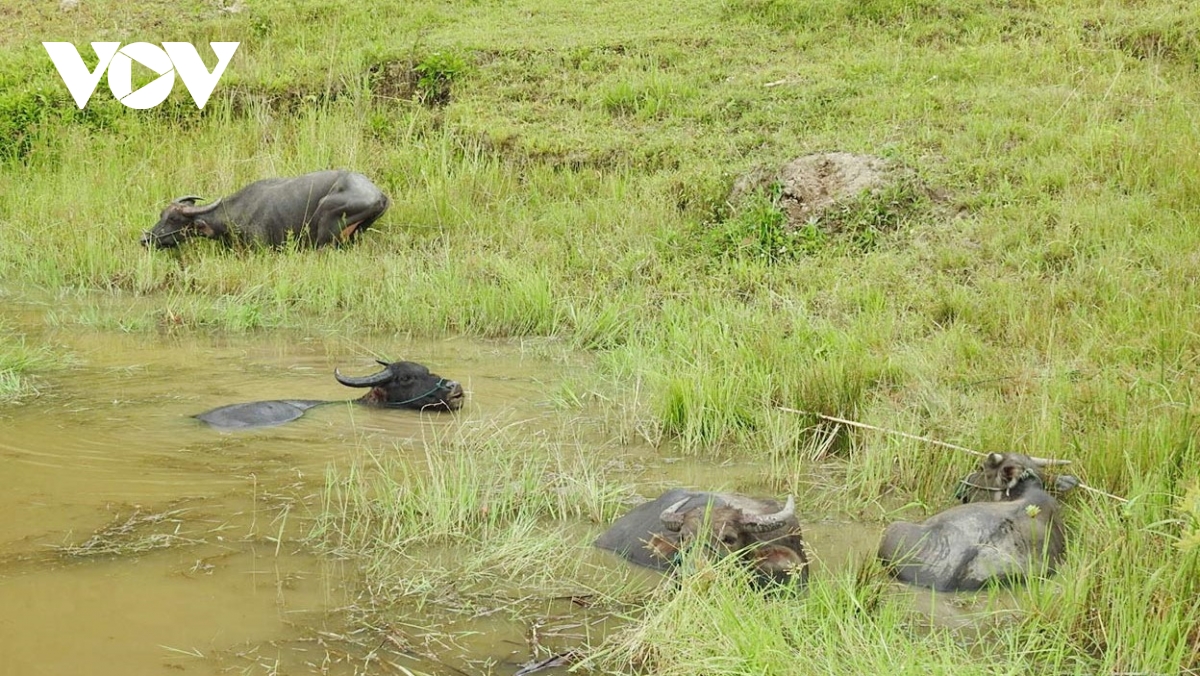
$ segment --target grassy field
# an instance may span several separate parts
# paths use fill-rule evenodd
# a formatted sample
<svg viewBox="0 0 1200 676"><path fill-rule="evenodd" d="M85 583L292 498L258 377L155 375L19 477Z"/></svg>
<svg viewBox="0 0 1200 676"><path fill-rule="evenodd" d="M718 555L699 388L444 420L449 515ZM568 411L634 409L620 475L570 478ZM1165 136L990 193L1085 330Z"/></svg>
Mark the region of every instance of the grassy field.
<svg viewBox="0 0 1200 676"><path fill-rule="evenodd" d="M804 598L763 598L733 584L702 579L653 600L627 631L601 646L599 666L667 673L1175 673L1200 670L1200 515L1195 394L1200 370L1200 8L1193 2L930 0L698 0L669 4L543 0L384 3L247 2L234 14L204 2L86 0L69 13L49 1L0 7L0 282L11 297L36 290L84 309L55 321L85 330L238 332L294 327L431 336L546 336L595 354L596 370L562 385L563 409L602 401L614 441L667 443L697 458L759 458L767 485L800 493L812 462L833 463L845 482L828 488L850 512L910 503L936 511L970 461L908 440L815 428L813 419L778 411L779 405L840 415L981 448L1072 458L1084 482L1130 498L1128 505L1084 495L1068 501L1073 543L1057 581L1034 588L1025 618L972 645L919 631L881 595L878 571L819 580ZM230 252L198 241L174 253L144 251L137 240L172 196L193 193L215 198L259 177L349 167L373 177L393 199L392 209L357 246L328 251ZM344 553L383 565L374 517L400 526L424 502L388 501L372 486L403 476L448 510L429 523L452 524L439 538L492 538L495 523L456 519L453 501L500 470L518 471L513 509L490 512L515 528L573 516L603 521L621 509L601 469L563 462L594 477L569 504L536 481L564 451L540 449L529 462L460 468L461 486L425 486L417 473L378 464L333 479L317 532ZM181 88L158 109L127 111L101 85L85 112L75 108L39 41L240 40L240 49L203 113ZM881 156L909 168L923 188L901 209L870 201L856 206L853 232L823 236L781 228L771 202L727 203L734 178L807 153L836 150ZM31 394L29 377L53 366L49 352L2 326L0 400ZM424 535L400 530L391 543Z"/></svg>

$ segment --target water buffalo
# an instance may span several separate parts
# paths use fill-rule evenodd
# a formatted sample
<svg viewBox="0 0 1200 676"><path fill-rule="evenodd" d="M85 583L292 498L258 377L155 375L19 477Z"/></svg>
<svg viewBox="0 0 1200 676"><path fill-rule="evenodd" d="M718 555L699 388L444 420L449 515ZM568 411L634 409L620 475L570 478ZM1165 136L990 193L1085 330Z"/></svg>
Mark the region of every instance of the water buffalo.
<svg viewBox="0 0 1200 676"><path fill-rule="evenodd" d="M276 178L260 180L231 195L202 206L196 206L197 196L178 197L164 209L157 224L140 238L142 245L163 248L175 247L185 239L198 235L227 243L254 244L278 246L290 240L317 247L349 241L365 230L387 210L390 201L371 181L361 174L342 170L325 170L290 178Z"/></svg>
<svg viewBox="0 0 1200 676"><path fill-rule="evenodd" d="M751 567L758 582L787 583L797 579L802 584L808 580L807 560L799 524L794 515L794 499L790 497L782 508L773 500L752 498L735 494L699 492L673 488L654 500L640 505L619 519L595 541L594 546L615 552L635 564L659 570L669 570L678 563L680 551L695 544L716 558L736 555Z"/></svg>
<svg viewBox="0 0 1200 676"><path fill-rule="evenodd" d="M965 503L939 513L920 524L898 522L888 525L882 537L877 556L900 581L941 591L974 591L990 583L1005 584L1052 573L1064 550L1064 537L1058 501L1045 490L1042 468L1055 462L1017 454L992 453L985 457L979 470L962 480L957 496ZM1056 482L1057 491L1064 492L1080 483L1074 476L1063 475Z"/></svg>
<svg viewBox="0 0 1200 676"><path fill-rule="evenodd" d="M409 361L390 362L377 361L386 368L372 375L358 378L344 376L335 368L334 377L348 387L372 388L363 396L353 402L374 407L422 410L456 410L461 408L465 396L459 383L445 379L429 371L425 366ZM246 429L279 425L300 417L309 409L317 405L342 402L317 400L270 400L230 405L214 409L194 416L212 426L223 429Z"/></svg>

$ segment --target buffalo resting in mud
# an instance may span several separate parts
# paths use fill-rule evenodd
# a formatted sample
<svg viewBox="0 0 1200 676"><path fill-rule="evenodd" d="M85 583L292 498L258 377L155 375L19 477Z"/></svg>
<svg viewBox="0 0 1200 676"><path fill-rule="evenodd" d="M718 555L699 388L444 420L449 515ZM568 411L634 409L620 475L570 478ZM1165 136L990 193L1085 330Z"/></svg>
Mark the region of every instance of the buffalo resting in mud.
<svg viewBox="0 0 1200 676"><path fill-rule="evenodd" d="M334 377L342 384L350 387L371 388L365 395L352 402L373 407L452 411L461 408L465 394L460 384L432 373L425 366L409 361L390 362L378 361L385 369L372 375L358 378L344 376L335 368ZM214 427L225 429L247 429L280 425L301 417L309 409L319 405L343 402L320 400L270 400L230 405L214 409L194 416Z"/></svg>
<svg viewBox="0 0 1200 676"><path fill-rule="evenodd" d="M1017 454L991 453L983 461L980 468L962 481L957 495L964 503L937 514L920 524L897 522L886 527L878 552L879 558L900 581L941 591L975 591L989 584L1009 584L1052 573L1064 553L1064 536L1058 501L1045 490L1043 469L1046 465L1061 463ZM1056 490L1064 493L1079 484L1077 477L1065 475L1056 480Z"/></svg>
<svg viewBox="0 0 1200 676"><path fill-rule="evenodd" d="M681 489L672 489L655 500L642 504L618 520L594 542L595 547L615 552L635 564L664 571L674 568L680 561L680 552L692 546L703 546L703 552L717 559L735 555L749 566L759 583L806 583L808 575L808 565L799 524L794 514L794 499L790 497L782 508L773 500L752 498L735 494L699 492Z"/></svg>
<svg viewBox="0 0 1200 676"><path fill-rule="evenodd" d="M198 196L178 197L164 209L157 224L140 238L142 245L163 249L175 247L189 237L202 236L227 243L254 244L277 247L291 241L317 247L349 241L368 228L387 210L390 201L370 180L361 174L342 170L325 170L291 178L276 178L260 180L231 195L202 206L195 206Z"/></svg>

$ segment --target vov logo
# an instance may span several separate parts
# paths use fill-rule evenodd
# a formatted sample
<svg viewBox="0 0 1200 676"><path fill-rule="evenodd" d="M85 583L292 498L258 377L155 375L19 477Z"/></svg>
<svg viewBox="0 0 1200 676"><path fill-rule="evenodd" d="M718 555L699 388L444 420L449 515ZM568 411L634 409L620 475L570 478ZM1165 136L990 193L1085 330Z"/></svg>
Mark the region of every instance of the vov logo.
<svg viewBox="0 0 1200 676"><path fill-rule="evenodd" d="M68 42L42 42L79 109L84 109L106 69L108 73L108 85L114 97L127 107L137 109L151 109L166 99L173 89L177 72L199 109L203 108L240 43L236 42L209 42L210 46L218 60L214 69L209 71L192 44L184 42L163 42L161 47L145 42L135 42L122 47L120 42L92 42L91 46L99 61L94 71L89 71L75 46ZM132 87L132 65L136 61L160 76L135 91Z"/></svg>

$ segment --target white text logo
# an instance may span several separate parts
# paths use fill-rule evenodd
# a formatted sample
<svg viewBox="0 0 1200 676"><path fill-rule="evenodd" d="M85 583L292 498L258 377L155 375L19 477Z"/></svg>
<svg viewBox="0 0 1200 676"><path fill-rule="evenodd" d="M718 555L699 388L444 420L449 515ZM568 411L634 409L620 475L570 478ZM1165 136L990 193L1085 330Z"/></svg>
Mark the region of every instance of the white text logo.
<svg viewBox="0 0 1200 676"><path fill-rule="evenodd" d="M210 73L193 44L182 42L163 42L162 47L144 42L131 43L122 48L119 42L91 42L98 61L95 71L89 71L74 45L67 42L42 42L79 109L83 109L91 97L101 77L107 68L109 87L114 97L127 107L138 109L148 109L160 104L172 92L177 72L199 108L203 108L240 43L236 42L214 42L208 43L218 60L215 67ZM158 77L135 91L132 87L132 65L134 60L156 73Z"/></svg>

